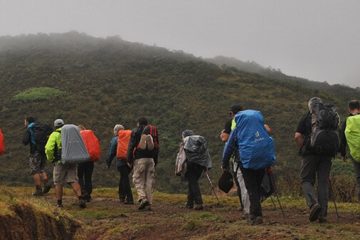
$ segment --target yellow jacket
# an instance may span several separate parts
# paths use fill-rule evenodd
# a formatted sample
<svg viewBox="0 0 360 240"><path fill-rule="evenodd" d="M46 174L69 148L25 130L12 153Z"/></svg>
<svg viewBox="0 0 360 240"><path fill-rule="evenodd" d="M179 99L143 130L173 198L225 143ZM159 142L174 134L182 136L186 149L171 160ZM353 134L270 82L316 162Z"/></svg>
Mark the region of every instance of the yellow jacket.
<svg viewBox="0 0 360 240"><path fill-rule="evenodd" d="M61 150L62 146L61 139L61 128L59 128L50 134L49 138L45 147L45 151L46 155L48 161L53 162L54 160L56 161L60 161L61 159ZM58 156L56 160L56 155Z"/></svg>

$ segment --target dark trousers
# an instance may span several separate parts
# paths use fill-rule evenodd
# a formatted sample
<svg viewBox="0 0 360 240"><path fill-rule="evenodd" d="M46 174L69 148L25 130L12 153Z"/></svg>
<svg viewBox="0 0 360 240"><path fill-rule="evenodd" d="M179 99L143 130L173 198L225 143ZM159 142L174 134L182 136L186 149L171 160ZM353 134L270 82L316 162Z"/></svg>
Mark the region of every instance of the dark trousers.
<svg viewBox="0 0 360 240"><path fill-rule="evenodd" d="M82 196L87 199L89 199L91 198L92 188L92 177L94 166L94 162L92 161L88 161L90 162L86 162L78 164L77 175L78 175L79 183L81 187Z"/></svg>
<svg viewBox="0 0 360 240"><path fill-rule="evenodd" d="M313 155L307 155L303 157L300 176L301 178L302 188L307 204L310 209L314 203L319 203L321 207L320 217L326 217L327 213L329 193L329 176L332 163L331 161L331 157L327 156ZM315 192L315 186L314 188L316 177L318 181L317 194L317 198Z"/></svg>
<svg viewBox="0 0 360 240"><path fill-rule="evenodd" d="M195 204L203 204L202 198L200 190L199 183L198 182L204 170L204 167L194 163L188 163L187 166L187 170L185 176L188 182L188 188L187 205L192 207L195 201Z"/></svg>
<svg viewBox="0 0 360 240"><path fill-rule="evenodd" d="M261 184L265 173L265 169L260 169L256 170L250 169L241 168L241 169L246 187L247 190L249 195L250 205L250 217L253 218L260 216L262 216L261 199Z"/></svg>
<svg viewBox="0 0 360 240"><path fill-rule="evenodd" d="M131 189L129 177L130 171L131 169L126 165L124 165L117 168L120 174L119 187L119 198L121 201L132 202L133 202L133 197Z"/></svg>

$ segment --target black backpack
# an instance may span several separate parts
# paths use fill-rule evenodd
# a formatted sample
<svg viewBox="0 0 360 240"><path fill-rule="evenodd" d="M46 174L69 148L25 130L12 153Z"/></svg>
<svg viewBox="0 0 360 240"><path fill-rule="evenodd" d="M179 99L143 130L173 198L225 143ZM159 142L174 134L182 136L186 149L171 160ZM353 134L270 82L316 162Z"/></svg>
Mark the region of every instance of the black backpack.
<svg viewBox="0 0 360 240"><path fill-rule="evenodd" d="M272 195L275 191L275 179L271 168L266 168L265 171L264 177L263 177L260 189L260 197L261 201L263 201Z"/></svg>
<svg viewBox="0 0 360 240"><path fill-rule="evenodd" d="M47 124L35 123L34 126L31 127L32 133L35 136L32 136L32 140L36 141L35 142L36 149L41 153L44 153L45 151L45 146L47 142L49 136L52 132L53 131L51 127L48 125Z"/></svg>
<svg viewBox="0 0 360 240"><path fill-rule="evenodd" d="M339 116L335 109L332 105L328 105L319 102L311 105L311 109L309 109L311 114L311 131L309 149L312 153L322 155L335 156L338 151L339 147L339 137L338 132L339 120Z"/></svg>

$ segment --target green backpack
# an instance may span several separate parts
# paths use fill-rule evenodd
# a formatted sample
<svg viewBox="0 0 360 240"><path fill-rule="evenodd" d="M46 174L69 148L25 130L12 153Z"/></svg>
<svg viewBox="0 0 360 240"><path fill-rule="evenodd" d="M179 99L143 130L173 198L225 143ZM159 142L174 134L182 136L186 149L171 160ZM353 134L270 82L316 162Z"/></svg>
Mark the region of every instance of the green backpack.
<svg viewBox="0 0 360 240"><path fill-rule="evenodd" d="M356 162L360 162L360 114L357 115L348 117L346 123L345 135L346 137L347 143L349 147L351 156Z"/></svg>

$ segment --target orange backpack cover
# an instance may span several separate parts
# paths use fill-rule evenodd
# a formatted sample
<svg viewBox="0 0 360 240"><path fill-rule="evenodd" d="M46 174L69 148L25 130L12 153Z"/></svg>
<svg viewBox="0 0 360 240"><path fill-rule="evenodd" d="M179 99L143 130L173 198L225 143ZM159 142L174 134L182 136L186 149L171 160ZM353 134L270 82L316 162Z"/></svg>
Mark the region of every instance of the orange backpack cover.
<svg viewBox="0 0 360 240"><path fill-rule="evenodd" d="M5 151L5 147L4 136L1 129L0 130L0 155L4 153Z"/></svg>
<svg viewBox="0 0 360 240"><path fill-rule="evenodd" d="M92 130L81 130L80 133L90 156L90 159L93 161L98 161L100 158L101 151L100 147L100 143L98 139Z"/></svg>
<svg viewBox="0 0 360 240"><path fill-rule="evenodd" d="M118 133L117 149L117 153L116 155L117 159L124 160L126 161L127 159L127 155L128 147L131 137L132 130L119 130Z"/></svg>

